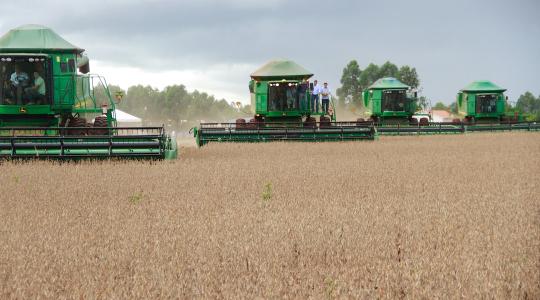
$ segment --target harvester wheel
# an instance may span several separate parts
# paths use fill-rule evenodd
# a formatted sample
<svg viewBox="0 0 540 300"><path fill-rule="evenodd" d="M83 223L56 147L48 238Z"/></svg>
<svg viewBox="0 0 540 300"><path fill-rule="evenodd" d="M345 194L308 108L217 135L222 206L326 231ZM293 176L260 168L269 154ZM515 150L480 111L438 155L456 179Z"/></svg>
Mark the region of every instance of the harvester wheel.
<svg viewBox="0 0 540 300"><path fill-rule="evenodd" d="M242 129L246 127L246 123L245 119L241 118L237 119L236 120L236 128L238 129Z"/></svg>
<svg viewBox="0 0 540 300"><path fill-rule="evenodd" d="M500 118L500 123L503 124L512 124L517 123L517 119L515 119L511 117L504 116Z"/></svg>
<svg viewBox="0 0 540 300"><path fill-rule="evenodd" d="M424 117L422 117L419 122L419 125L422 126L427 126L429 125L429 121L428 118Z"/></svg>
<svg viewBox="0 0 540 300"><path fill-rule="evenodd" d="M307 118L303 124L304 128L315 128L316 126L316 119L314 117L311 117Z"/></svg>
<svg viewBox="0 0 540 300"><path fill-rule="evenodd" d="M320 119L319 127L322 128L327 128L331 127L330 118L328 117L321 116Z"/></svg>
<svg viewBox="0 0 540 300"><path fill-rule="evenodd" d="M409 124L413 126L418 126L419 123L417 118L410 118L409 120Z"/></svg>
<svg viewBox="0 0 540 300"><path fill-rule="evenodd" d="M457 118L456 118L452 120L452 123L455 125L460 125L461 124L461 120Z"/></svg>
<svg viewBox="0 0 540 300"><path fill-rule="evenodd" d="M464 122L469 125L471 125L475 124L475 120L474 117L467 116L469 117L465 117Z"/></svg>
<svg viewBox="0 0 540 300"><path fill-rule="evenodd" d="M379 122L380 121L378 117L377 116L373 116L369 118L368 121L369 122L371 122L375 124L376 125L380 125Z"/></svg>
<svg viewBox="0 0 540 300"><path fill-rule="evenodd" d="M259 121L257 119L253 118L249 120L249 123L245 124L246 128L251 129L257 129L259 126Z"/></svg>
<svg viewBox="0 0 540 300"><path fill-rule="evenodd" d="M86 125L87 122L85 118L75 117L71 119L70 118L68 125L69 129L70 128L78 127L76 129L72 129L68 130L68 135L86 135L88 130L84 129Z"/></svg>
<svg viewBox="0 0 540 300"><path fill-rule="evenodd" d="M106 129L108 126L107 117L105 116L97 116L94 121L93 126L96 129L94 129L89 133L92 135L106 135L107 133L107 129Z"/></svg>

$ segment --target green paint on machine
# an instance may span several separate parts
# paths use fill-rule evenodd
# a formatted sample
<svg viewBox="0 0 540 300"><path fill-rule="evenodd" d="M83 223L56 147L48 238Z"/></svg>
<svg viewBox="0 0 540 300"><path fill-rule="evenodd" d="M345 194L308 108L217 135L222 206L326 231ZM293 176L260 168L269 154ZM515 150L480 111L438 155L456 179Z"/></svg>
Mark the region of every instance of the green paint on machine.
<svg viewBox="0 0 540 300"><path fill-rule="evenodd" d="M371 119L375 122L379 122L383 123L388 120L393 119L393 120L400 119L409 122L417 110L417 100L416 93L410 91L410 87L397 79L392 77L386 77L378 80L363 92L363 104L367 111L371 112Z"/></svg>
<svg viewBox="0 0 540 300"><path fill-rule="evenodd" d="M485 122L502 121L505 116L505 108L506 98L504 94L506 90L489 81L475 81L465 87L457 93L456 101L459 115L464 118L466 122L472 123L481 122L479 123Z"/></svg>
<svg viewBox="0 0 540 300"><path fill-rule="evenodd" d="M38 25L25 25L11 30L0 38L0 157L45 157L49 158L88 157L130 157L175 158L177 153L176 142L161 128L117 128L115 114L115 106L104 78L96 75L89 75L89 61L83 49L71 44L49 28ZM103 88L108 98L105 103L98 103L94 94L96 87Z"/></svg>

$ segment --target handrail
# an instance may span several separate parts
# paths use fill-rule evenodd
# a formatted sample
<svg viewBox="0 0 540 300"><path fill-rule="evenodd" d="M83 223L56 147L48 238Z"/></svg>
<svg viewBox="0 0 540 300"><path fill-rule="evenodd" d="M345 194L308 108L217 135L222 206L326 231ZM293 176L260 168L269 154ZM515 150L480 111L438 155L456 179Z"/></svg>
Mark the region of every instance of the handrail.
<svg viewBox="0 0 540 300"><path fill-rule="evenodd" d="M332 108L333 113L332 116L332 121L336 121L336 111L335 107L334 98L332 95L328 95L330 96L330 101Z"/></svg>

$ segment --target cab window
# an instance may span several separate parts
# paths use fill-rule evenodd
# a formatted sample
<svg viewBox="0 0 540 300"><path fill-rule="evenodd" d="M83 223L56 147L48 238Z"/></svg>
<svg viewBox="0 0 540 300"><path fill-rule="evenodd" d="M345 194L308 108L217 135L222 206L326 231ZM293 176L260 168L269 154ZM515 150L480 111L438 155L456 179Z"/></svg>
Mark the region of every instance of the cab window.
<svg viewBox="0 0 540 300"><path fill-rule="evenodd" d="M50 104L50 79L48 74L47 59L43 57L35 56L27 56L23 57L19 56L0 56L0 105L39 105Z"/></svg>

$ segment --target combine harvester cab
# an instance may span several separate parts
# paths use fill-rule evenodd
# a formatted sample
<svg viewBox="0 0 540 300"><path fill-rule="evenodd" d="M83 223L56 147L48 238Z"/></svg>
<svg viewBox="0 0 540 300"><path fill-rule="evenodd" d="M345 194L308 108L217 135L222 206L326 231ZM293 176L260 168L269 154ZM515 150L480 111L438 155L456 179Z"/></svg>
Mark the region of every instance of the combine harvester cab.
<svg viewBox="0 0 540 300"><path fill-rule="evenodd" d="M334 141L375 139L376 131L371 122L336 122L336 113L326 114L312 106L311 100L313 84L308 81L314 74L292 61L286 60L276 60L269 62L251 74L249 85L251 100L251 107L255 116L248 121L239 118L235 123L201 123L199 128L193 129L197 144L201 146L211 142L258 142L281 141ZM331 111L335 112L333 100L330 104Z"/></svg>
<svg viewBox="0 0 540 300"><path fill-rule="evenodd" d="M104 78L96 75L89 75L89 62L82 49L69 43L49 28L37 25L25 25L12 30L0 38L0 157L15 158L39 157L44 158L97 158L118 157L171 159L177 156L176 141L166 134L163 127L116 127L115 106ZM102 89L104 96L101 100L96 98L95 88ZM116 95L119 101L122 95Z"/></svg>
<svg viewBox="0 0 540 300"><path fill-rule="evenodd" d="M413 134L459 133L464 132L463 126L450 123L433 123L426 115L418 120L413 117L416 113L418 109L417 98L417 93L412 91L410 87L397 79L392 77L385 77L378 80L370 86L367 90L363 91L363 104L366 110L370 113L369 120L374 122L379 134L388 135ZM358 119L360 122L364 119Z"/></svg>
<svg viewBox="0 0 540 300"><path fill-rule="evenodd" d="M535 122L524 122L519 114L508 115L506 112L507 97L503 94L506 90L489 81L477 81L473 82L458 92L456 98L456 102L459 116L463 119L459 121L466 125L466 131L501 131L522 130L535 131L540 130L540 125Z"/></svg>

